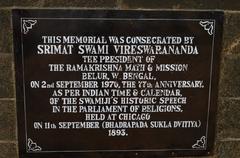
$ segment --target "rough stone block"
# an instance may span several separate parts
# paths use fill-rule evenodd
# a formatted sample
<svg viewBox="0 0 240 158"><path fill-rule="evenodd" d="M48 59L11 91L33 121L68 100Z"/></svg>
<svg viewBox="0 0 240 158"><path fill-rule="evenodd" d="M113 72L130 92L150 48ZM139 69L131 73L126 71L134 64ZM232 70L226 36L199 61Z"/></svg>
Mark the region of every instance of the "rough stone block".
<svg viewBox="0 0 240 158"><path fill-rule="evenodd" d="M216 158L239 158L240 156L240 141L221 141L220 143L219 141L216 149Z"/></svg>
<svg viewBox="0 0 240 158"><path fill-rule="evenodd" d="M0 143L0 158L18 158L17 149L15 148L17 148L15 143Z"/></svg>
<svg viewBox="0 0 240 158"><path fill-rule="evenodd" d="M217 129L218 141L219 139L232 138L240 138L240 99L234 99L224 98L220 98L219 100L217 120Z"/></svg>
<svg viewBox="0 0 240 158"><path fill-rule="evenodd" d="M10 100L0 100L0 134L0 140L15 140L16 138L16 110L15 106L14 101Z"/></svg>
<svg viewBox="0 0 240 158"><path fill-rule="evenodd" d="M11 18L11 11L9 10L4 9L0 9L0 53L12 53L12 49L13 45L12 39L12 35Z"/></svg>
<svg viewBox="0 0 240 158"><path fill-rule="evenodd" d="M118 0L70 0L72 1L66 0L36 0L38 1L30 0L14 0L14 5L17 6L25 6L42 7L98 7L96 8L101 7L102 9L102 7L106 8L111 7L115 7L116 5L116 1Z"/></svg>
<svg viewBox="0 0 240 158"><path fill-rule="evenodd" d="M14 5L13 4L13 0L0 0L0 7L6 7Z"/></svg>
<svg viewBox="0 0 240 158"><path fill-rule="evenodd" d="M225 12L224 30L223 35L223 50L224 54L234 54L239 53L240 55L240 28L239 30L240 22L240 12Z"/></svg>
<svg viewBox="0 0 240 158"><path fill-rule="evenodd" d="M220 74L219 93L220 96L223 97L240 97L240 75L240 54L236 54L238 55L230 55L223 57L222 62Z"/></svg>
<svg viewBox="0 0 240 158"><path fill-rule="evenodd" d="M219 7L219 1L215 0L210 1L202 0L193 0L195 1L183 0L179 1L173 0L122 0L122 7L125 8L143 8L154 9L158 8L163 9L213 9L213 8L215 9Z"/></svg>
<svg viewBox="0 0 240 158"><path fill-rule="evenodd" d="M220 9L231 10L240 10L240 5L239 0L223 0L219 1L220 3Z"/></svg>
<svg viewBox="0 0 240 158"><path fill-rule="evenodd" d="M13 82L14 84L13 77L13 59L12 55L8 54L0 54L0 98L10 98L14 97Z"/></svg>

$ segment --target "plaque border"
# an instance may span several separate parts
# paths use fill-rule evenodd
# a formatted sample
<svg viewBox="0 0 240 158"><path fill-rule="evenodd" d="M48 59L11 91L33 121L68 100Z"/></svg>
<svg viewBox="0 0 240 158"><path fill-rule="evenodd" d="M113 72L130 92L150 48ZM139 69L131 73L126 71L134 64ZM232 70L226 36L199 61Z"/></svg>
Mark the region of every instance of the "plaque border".
<svg viewBox="0 0 240 158"><path fill-rule="evenodd" d="M182 150L186 151L207 150L208 134L209 117L211 102L212 79L213 62L214 54L215 30L216 19L202 18L188 19L182 18L184 19L178 18L179 19L169 18L42 18L26 17L22 17L20 18L21 26L21 47L22 61L23 79L24 107L24 114L25 118L24 122L25 130L26 152L27 153L53 153L60 152L62 153L75 152L117 152L136 151L134 152L141 151L182 151ZM30 138L30 140L32 139L27 136L27 124L26 103L25 98L26 100L25 89L24 67L24 61L23 40L23 34L26 35L32 28L37 22L30 26L32 27L26 32L22 26L23 26L23 21L26 20L39 20L37 19L44 20L93 20L114 21L125 21L157 21L199 21L199 23L202 21L209 21L213 22L213 33L209 35L209 32L207 32L209 36L212 36L211 45L211 59L209 79L208 100L208 106L207 111L208 109L207 118L206 131L205 135L201 136L205 138L204 146L201 148L194 148L192 145L192 148L180 149L134 149L124 150L126 149L118 150L99 149L93 150L63 150L59 151L49 150L51 151L41 149L42 150L28 150L28 143ZM193 142L193 146L194 145L198 143L199 139L201 138L197 139L195 144ZM199 25L200 27L204 27L200 24ZM203 29L206 31L205 26Z"/></svg>
<svg viewBox="0 0 240 158"><path fill-rule="evenodd" d="M224 14L223 10L213 9L215 10L189 9L184 10L180 9L172 10L174 9L121 9L121 10L110 8L63 8L58 8L12 8L12 19L14 51L15 85L15 97L17 112L17 135L18 144L17 142L19 157L22 158L52 158L67 157L69 156L73 158L86 157L100 158L105 157L113 157L117 155L122 158L125 157L150 157L195 156L208 156L214 154L215 137L218 102L220 65L222 50L222 42L223 30ZM23 65L22 60L21 42L22 44L21 36L23 36L20 24L23 17L27 19L33 19L37 17L42 18L47 18L51 17L56 19L60 17L63 18L68 19L73 17L75 19L80 18L89 19L93 18L97 19L102 18L111 19L137 19L140 17L147 19L168 19L165 17L172 17L168 20L174 19L179 20L180 18L189 20L190 19L194 20L199 19L203 20L210 19L214 19L214 38L212 50L213 55L211 68L212 70L212 75L210 97L208 100L211 105L208 110L208 130L206 134L209 140L207 145L204 150L175 150L170 149L162 151L162 150L141 151L137 150L109 152L110 151L98 151L94 152L90 151L86 152L79 152L73 151L67 152L63 151L57 152L26 152L27 149L25 145L26 141L25 138L24 123L24 111L23 82L23 78L24 76L22 67ZM196 143L203 137L199 135L196 139ZM201 28L206 30L203 25ZM33 138L32 140L33 144L35 141ZM32 29L34 29L34 25Z"/></svg>

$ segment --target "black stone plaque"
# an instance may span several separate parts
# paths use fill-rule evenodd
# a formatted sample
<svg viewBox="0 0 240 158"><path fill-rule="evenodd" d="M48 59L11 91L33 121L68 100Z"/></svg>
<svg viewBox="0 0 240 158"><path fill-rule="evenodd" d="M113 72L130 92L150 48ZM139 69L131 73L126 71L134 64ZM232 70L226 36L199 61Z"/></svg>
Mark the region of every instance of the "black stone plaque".
<svg viewBox="0 0 240 158"><path fill-rule="evenodd" d="M141 11L129 10L125 11L111 10L20 10L13 10L14 43L16 76L19 152L21 158L116 157L191 156L210 155L213 151L218 79L223 17L223 13L218 11Z"/></svg>

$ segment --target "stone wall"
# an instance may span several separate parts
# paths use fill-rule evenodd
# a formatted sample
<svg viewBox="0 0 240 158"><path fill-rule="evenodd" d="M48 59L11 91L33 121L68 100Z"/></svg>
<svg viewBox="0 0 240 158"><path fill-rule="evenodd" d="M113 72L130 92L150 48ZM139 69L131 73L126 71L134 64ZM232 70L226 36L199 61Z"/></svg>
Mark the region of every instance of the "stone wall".
<svg viewBox="0 0 240 158"><path fill-rule="evenodd" d="M179 1L175 0L0 0L0 110L0 158L18 158L17 145L16 119L15 88L14 66L13 55L13 42L12 35L11 12L11 8L57 8L61 7L78 8L119 9L188 9L192 10L199 9L211 9L209 10L218 9L224 10L225 16L223 40L223 50L221 54L221 63L218 106L216 139L215 144L215 155L207 158L240 158L240 0L183 0Z"/></svg>

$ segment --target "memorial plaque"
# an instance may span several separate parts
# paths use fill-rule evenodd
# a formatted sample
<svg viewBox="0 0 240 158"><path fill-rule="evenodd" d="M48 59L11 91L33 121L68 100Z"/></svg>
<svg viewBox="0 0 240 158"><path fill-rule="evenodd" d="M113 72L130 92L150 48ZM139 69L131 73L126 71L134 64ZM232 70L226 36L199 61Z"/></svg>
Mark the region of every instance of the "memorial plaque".
<svg viewBox="0 0 240 158"><path fill-rule="evenodd" d="M13 27L14 31L17 102L18 124L19 154L21 158L60 158L87 157L117 157L186 156L210 155L213 151L217 97L217 93L223 17L223 13L218 11L148 11L90 10L17 10L13 10Z"/></svg>

